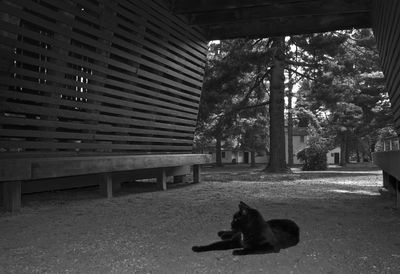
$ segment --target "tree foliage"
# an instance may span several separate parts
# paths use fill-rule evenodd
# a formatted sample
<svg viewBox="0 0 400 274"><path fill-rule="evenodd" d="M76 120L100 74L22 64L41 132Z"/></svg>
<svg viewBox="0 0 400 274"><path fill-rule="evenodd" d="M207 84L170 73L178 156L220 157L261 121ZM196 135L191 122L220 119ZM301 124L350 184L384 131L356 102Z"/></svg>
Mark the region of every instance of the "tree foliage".
<svg viewBox="0 0 400 274"><path fill-rule="evenodd" d="M222 41L210 44L195 141L199 148L215 141L217 149L221 149L221 142L225 140L234 140L243 149L253 151L270 147L272 163L278 163L276 169L285 167L283 127L284 84L286 79L286 96L292 97L293 86L297 88L295 109L290 108L286 114L288 118L293 117L293 126L312 127L321 137L329 140L330 148L342 146L342 164L346 163L353 154L367 159L379 137L381 128L388 127L393 123L388 96L385 90L383 76L378 65L378 55L371 29L364 30L342 31L273 39L248 40L244 39ZM275 158L274 151L278 151L279 156ZM315 142L321 138L314 138Z"/></svg>
<svg viewBox="0 0 400 274"><path fill-rule="evenodd" d="M304 124L310 123L317 124L324 130L325 136L330 136L333 144L341 147L341 164L345 165L353 154L360 160L360 152L364 159L368 157L376 142L378 129L391 124L390 104L384 86L383 75L379 68L378 55L371 29L354 31L338 32L328 34L338 37L342 42L331 52L336 54L329 58L323 57L322 65L318 68L318 72L314 73L312 80L308 80L303 83L298 94L298 101L297 110L299 121Z"/></svg>

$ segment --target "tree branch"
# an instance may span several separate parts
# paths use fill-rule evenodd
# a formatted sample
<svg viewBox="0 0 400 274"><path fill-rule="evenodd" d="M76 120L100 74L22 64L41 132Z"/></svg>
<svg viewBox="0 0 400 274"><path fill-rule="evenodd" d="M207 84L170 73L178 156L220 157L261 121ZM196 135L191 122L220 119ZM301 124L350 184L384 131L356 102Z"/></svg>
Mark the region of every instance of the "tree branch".
<svg viewBox="0 0 400 274"><path fill-rule="evenodd" d="M267 105L271 102L270 101L266 101L255 105L247 106L236 109L237 112L238 110L238 112L246 109L255 108Z"/></svg>
<svg viewBox="0 0 400 274"><path fill-rule="evenodd" d="M285 59L286 64L296 66L308 67L317 68L318 66L318 64L314 63L310 63L295 61L286 59L286 61Z"/></svg>
<svg viewBox="0 0 400 274"><path fill-rule="evenodd" d="M288 67L285 68L285 69L294 73L304 78L314 81L315 79L309 76L296 71L297 70L294 70Z"/></svg>

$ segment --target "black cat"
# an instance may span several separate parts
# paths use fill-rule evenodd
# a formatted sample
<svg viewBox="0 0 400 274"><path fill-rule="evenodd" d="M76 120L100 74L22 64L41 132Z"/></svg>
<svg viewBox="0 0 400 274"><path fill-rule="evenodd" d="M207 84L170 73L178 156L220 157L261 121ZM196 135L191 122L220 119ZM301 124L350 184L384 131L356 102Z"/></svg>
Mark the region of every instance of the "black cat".
<svg viewBox="0 0 400 274"><path fill-rule="evenodd" d="M231 224L232 231L222 231L218 232L218 236L223 240L203 246L193 246L192 249L195 252L201 252L213 250L217 250L238 249L233 251L233 255L260 254L278 252L282 249L297 245L299 241L299 228L294 221L286 219L274 219L265 221L260 213L255 209L247 205L243 202L240 202L239 207L239 211L234 214Z"/></svg>

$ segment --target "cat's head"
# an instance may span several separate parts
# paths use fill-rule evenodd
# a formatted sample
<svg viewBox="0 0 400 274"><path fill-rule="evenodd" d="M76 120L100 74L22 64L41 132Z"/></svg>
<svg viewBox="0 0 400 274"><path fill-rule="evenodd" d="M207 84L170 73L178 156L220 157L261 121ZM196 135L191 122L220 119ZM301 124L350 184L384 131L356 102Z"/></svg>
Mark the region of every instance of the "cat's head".
<svg viewBox="0 0 400 274"><path fill-rule="evenodd" d="M242 232L246 230L256 222L257 222L262 218L260 214L257 210L252 208L243 202L241 201L239 204L239 210L234 214L233 219L231 223L231 226L232 230L238 231L242 231Z"/></svg>

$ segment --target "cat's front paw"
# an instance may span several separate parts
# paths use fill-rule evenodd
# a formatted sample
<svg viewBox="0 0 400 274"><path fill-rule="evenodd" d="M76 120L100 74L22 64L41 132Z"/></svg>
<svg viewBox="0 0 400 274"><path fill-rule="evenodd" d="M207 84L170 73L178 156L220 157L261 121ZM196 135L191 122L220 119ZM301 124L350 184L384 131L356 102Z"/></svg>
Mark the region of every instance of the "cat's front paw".
<svg viewBox="0 0 400 274"><path fill-rule="evenodd" d="M203 251L201 246L193 246L192 249L192 251L196 252L200 252Z"/></svg>
<svg viewBox="0 0 400 274"><path fill-rule="evenodd" d="M223 231L219 231L217 234L221 239L225 234L227 232Z"/></svg>

